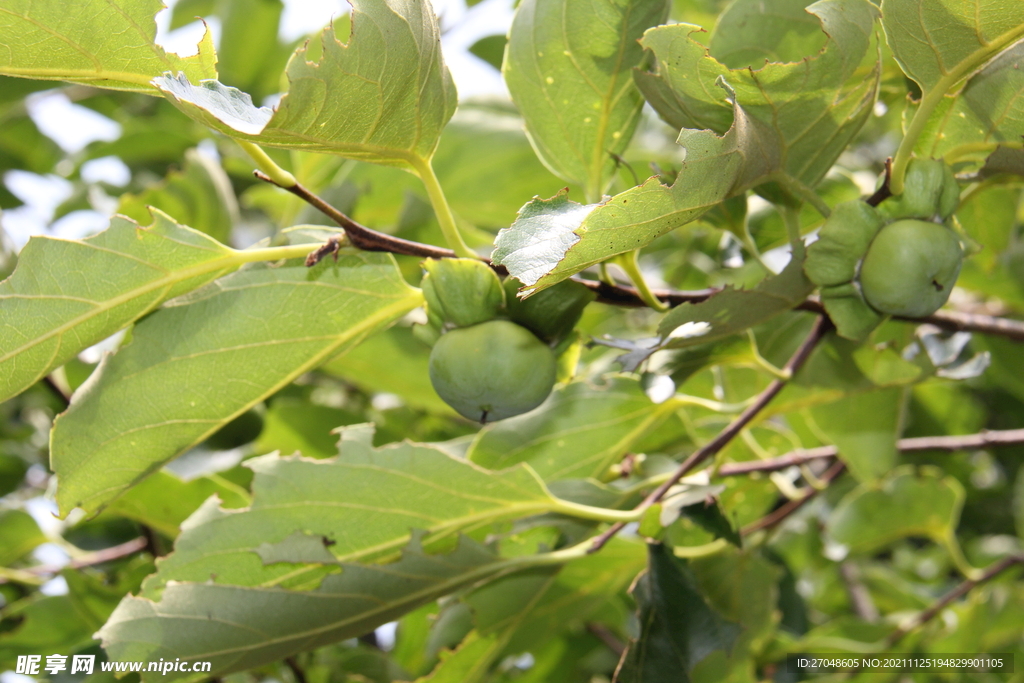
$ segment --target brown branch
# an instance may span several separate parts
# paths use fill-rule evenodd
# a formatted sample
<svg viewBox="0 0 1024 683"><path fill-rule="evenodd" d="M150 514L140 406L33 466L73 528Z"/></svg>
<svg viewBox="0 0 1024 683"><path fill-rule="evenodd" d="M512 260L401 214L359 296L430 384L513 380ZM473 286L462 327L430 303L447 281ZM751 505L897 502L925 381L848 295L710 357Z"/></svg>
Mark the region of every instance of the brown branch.
<svg viewBox="0 0 1024 683"><path fill-rule="evenodd" d="M874 623L878 621L880 617L879 611L873 600L869 591L861 580L859 568L852 561L844 561L839 564L839 573L848 595L854 613L865 622Z"/></svg>
<svg viewBox="0 0 1024 683"><path fill-rule="evenodd" d="M691 470L706 459L714 455L733 439L782 390L788 380L776 377L751 405L747 408L713 439L692 454L680 464L672 476L648 495L635 509L641 511L658 502L666 493L673 486ZM810 333L783 368L784 375L791 378L804 364L817 344L831 327L829 320L823 316L818 316ZM620 522L615 524L596 538L588 552L593 553L602 547L626 525Z"/></svg>
<svg viewBox="0 0 1024 683"><path fill-rule="evenodd" d="M991 565L976 578L966 580L908 622L898 628L887 637L884 642L884 648L889 649L901 640L907 634L931 620L950 604L967 593L975 587L992 579L1009 568L1018 564L1024 564L1024 555L1013 555L1005 558Z"/></svg>
<svg viewBox="0 0 1024 683"><path fill-rule="evenodd" d="M307 683L307 678L305 673L298 663L297 659L293 656L288 656L283 661L292 673L297 683Z"/></svg>
<svg viewBox="0 0 1024 683"><path fill-rule="evenodd" d="M964 435L903 438L897 441L897 450L901 452L916 452L932 450L952 451L978 449L1018 445L1024 445L1024 428L1014 430L985 430L976 434ZM756 472L771 472L806 463L813 460L832 458L838 456L838 449L834 446L823 446L793 452L771 459L724 464L717 471L717 476L740 476Z"/></svg>
<svg viewBox="0 0 1024 683"><path fill-rule="evenodd" d="M38 565L24 569L16 570L20 573L34 576L38 576L57 573L64 569L78 569L103 563L129 556L146 548L147 543L145 538L139 537L118 545L89 553L64 565ZM0 583L9 582L9 578L0 576Z"/></svg>
<svg viewBox="0 0 1024 683"><path fill-rule="evenodd" d="M585 625L586 630L600 641L618 657L621 657L626 648L624 643L609 629L605 625L594 622L590 622Z"/></svg>
<svg viewBox="0 0 1024 683"><path fill-rule="evenodd" d="M892 158L888 157L885 163L885 172L884 181L875 193L865 200L869 205L874 207L879 205L883 201L892 195L890 185L892 166Z"/></svg>
<svg viewBox="0 0 1024 683"><path fill-rule="evenodd" d="M819 493L819 489L811 489L799 498L787 502L767 515L745 527L740 532L743 537L760 530L772 528L801 508ZM821 481L827 485L836 479L845 469L845 464L841 462L836 462L820 477Z"/></svg>
<svg viewBox="0 0 1024 683"><path fill-rule="evenodd" d="M395 237L363 226L299 184L292 187L281 187L304 200L344 229L349 243L359 249L428 258L452 258L457 256L452 250ZM904 321L920 324L927 323L948 331L968 331L1007 337L1019 341L1024 341L1024 321L1015 320L979 314L940 311L922 318L896 318ZM576 276L571 279L594 291L599 302L620 306L641 307L647 306L634 287L586 279ZM655 297L672 307L687 303L701 303L722 290L717 287L692 291L668 290L652 290ZM821 315L827 315L819 299L810 297L795 308ZM339 247L340 243L329 243L315 252L314 261L318 261ZM260 180L277 185L269 177L258 170L253 173ZM507 273L502 266L493 266L501 274ZM483 258L489 265L491 259Z"/></svg>
<svg viewBox="0 0 1024 683"><path fill-rule="evenodd" d="M385 234L371 229L358 223L298 183L290 188L278 185L268 176L260 171L254 171L254 176L265 182L271 183L286 190L302 199L334 221L345 230L348 240L354 247L367 251L374 251L432 258L451 258L457 255L451 250L411 241Z"/></svg>

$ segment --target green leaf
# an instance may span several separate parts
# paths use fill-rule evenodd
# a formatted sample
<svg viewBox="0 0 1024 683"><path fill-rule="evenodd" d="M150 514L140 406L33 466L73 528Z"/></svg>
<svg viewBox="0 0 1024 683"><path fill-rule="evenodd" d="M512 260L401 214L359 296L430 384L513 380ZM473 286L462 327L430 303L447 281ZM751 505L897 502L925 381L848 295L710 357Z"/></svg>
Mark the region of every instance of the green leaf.
<svg viewBox="0 0 1024 683"><path fill-rule="evenodd" d="M455 651L440 653L440 661L430 674L416 679L416 683L474 683L481 680L486 675L490 665L504 644L500 634L494 633L483 637L474 629L462 642Z"/></svg>
<svg viewBox="0 0 1024 683"><path fill-rule="evenodd" d="M698 217L732 194L737 193L774 170L775 154L764 143L743 110L736 107L736 123L722 138L709 131L682 130L676 142L684 148L684 161L673 185L667 187L655 177L600 204L581 205L569 200L565 190L546 200L536 198L524 206L511 226L498 233L492 258L495 263L505 266L511 275L524 284L526 293L532 293L550 286L592 265L645 246L658 237Z"/></svg>
<svg viewBox="0 0 1024 683"><path fill-rule="evenodd" d="M364 422L362 414L339 408L312 404L308 401L284 396L274 398L266 413L262 430L252 447L255 453L267 453L275 450L287 454L298 453L311 458L325 458L335 456L338 451L338 438L335 429ZM377 339L379 335L375 335L370 339ZM341 357L347 357L351 351Z"/></svg>
<svg viewBox="0 0 1024 683"><path fill-rule="evenodd" d="M220 477L201 477L188 482L163 469L144 480L109 505L105 511L106 515L118 516L133 520L171 538L178 536L183 522L203 504L210 496L215 495L229 507L240 507L248 502L249 497L246 491Z"/></svg>
<svg viewBox="0 0 1024 683"><path fill-rule="evenodd" d="M351 562L393 558L409 540L412 528L424 530L426 544L502 520L546 512L558 504L530 468L521 466L498 473L489 472L432 447L405 442L375 449L359 438L360 428L345 429L339 458L325 460L267 455L245 462L255 473L252 505L244 510L220 510L212 499L188 521L172 555L162 560L159 574L146 584L147 596L171 581L205 581L214 573L217 583L277 585L281 581L294 581L295 568L283 562Z"/></svg>
<svg viewBox="0 0 1024 683"><path fill-rule="evenodd" d="M984 143L977 161L981 162L1001 142L1019 141L1024 132L1024 72L1024 44L1017 44L995 58L969 80L964 87L954 94L945 96L929 120L915 146L915 151L922 156L940 158L949 155L951 161L961 161L965 155L973 156L972 152L980 143Z"/></svg>
<svg viewBox="0 0 1024 683"><path fill-rule="evenodd" d="M669 347L681 347L702 344L733 335L765 322L803 302L814 287L804 274L804 261L793 258L783 271L777 275L766 278L754 290L737 290L730 287L697 304L685 303L674 308L666 314L659 325L659 334L667 339L673 331L686 323L700 325L706 332L669 340Z"/></svg>
<svg viewBox="0 0 1024 683"><path fill-rule="evenodd" d="M173 53L167 53L154 42L156 31L155 16L163 7L161 0L111 0L103 2L77 2L71 5L23 0L9 0L0 10L0 32L3 48L0 58L0 74L36 79L66 81L113 89L158 94L151 81L165 72L181 72L194 81L217 77L216 62L212 35L208 29L199 45L198 55L183 58Z"/></svg>
<svg viewBox="0 0 1024 683"><path fill-rule="evenodd" d="M954 477L946 476L936 468L923 468L917 471L907 465L898 469L877 483L862 485L845 496L829 519L826 532L831 539L848 547L851 553L862 554L872 553L899 539L914 536L927 537L941 543L945 542L955 530L959 520L964 498L964 488Z"/></svg>
<svg viewBox="0 0 1024 683"><path fill-rule="evenodd" d="M26 555L39 545L49 540L42 532L32 517L27 513L20 510L2 510L0 514L0 568L9 566Z"/></svg>
<svg viewBox="0 0 1024 683"><path fill-rule="evenodd" d="M639 606L640 635L624 653L614 678L614 683L689 683L692 669L715 650L730 650L740 631L739 626L724 619L709 606L699 591L692 573L686 564L673 556L671 550L662 544L650 544L649 549L649 568L634 585L632 593Z"/></svg>
<svg viewBox="0 0 1024 683"><path fill-rule="evenodd" d="M167 300L205 284L235 268L250 259L199 232L178 224L161 212L153 212L153 224L146 229L127 219L115 217L106 231L80 241L33 237L20 255L19 265L14 274L0 285L0 379L0 401L17 394L85 348L104 339Z"/></svg>
<svg viewBox="0 0 1024 683"><path fill-rule="evenodd" d="M485 585L466 596L465 601L472 606L478 630L484 634L511 630L506 639L505 655L535 650L556 634L580 631L593 622L618 625L627 621L629 609L624 592L646 564L647 554L644 544L633 541L614 539L599 552L564 565L556 574L543 569L520 573ZM530 600L528 609L523 606Z"/></svg>
<svg viewBox="0 0 1024 683"><path fill-rule="evenodd" d="M523 115L530 138L542 162L562 179L583 186L589 202L599 199L616 167L615 156L625 151L638 121L643 100L631 77L631 69L642 64L643 50L637 42L646 29L667 20L669 6L665 0L621 0L611 3L593 3L586 0L524 0L518 6L509 35L504 75L513 99Z"/></svg>
<svg viewBox="0 0 1024 683"><path fill-rule="evenodd" d="M717 19L710 43L710 54L722 64L735 69L750 67L758 69L766 63L799 62L805 57L819 52L827 40L816 17L805 10L808 4L807 0L774 0L770 3L764 3L759 0L741 0L729 4Z"/></svg>
<svg viewBox="0 0 1024 683"><path fill-rule="evenodd" d="M945 93L959 81L987 62L995 55L1024 36L1024 6L1014 0L977 0L968 4L954 0L936 0L926 3L915 0L883 0L881 7L886 38L896 60L905 73L919 85L925 95L933 91Z"/></svg>
<svg viewBox="0 0 1024 683"><path fill-rule="evenodd" d="M503 34L496 34L483 37L475 42L469 49L470 53L484 61L500 71L502 64L507 43L507 36Z"/></svg>
<svg viewBox="0 0 1024 683"><path fill-rule="evenodd" d="M819 239L808 247L804 269L811 281L822 287L839 285L851 282L855 278L858 264L866 253L871 242L885 221L875 208L860 199L837 204L819 232Z"/></svg>
<svg viewBox="0 0 1024 683"><path fill-rule="evenodd" d="M17 456L0 453L0 497L5 496L18 488L22 482L28 469L28 465L24 460Z"/></svg>
<svg viewBox="0 0 1024 683"><path fill-rule="evenodd" d="M56 420L51 439L51 464L59 476L58 501L63 515L76 506L96 511L159 467L302 374L396 320L421 302L421 294L404 283L391 256L361 253L323 262L318 268L256 266L234 274L151 316L134 327L132 343L103 363L97 378L77 392L70 408Z"/></svg>
<svg viewBox="0 0 1024 683"><path fill-rule="evenodd" d="M131 218L141 225L151 217L148 207L154 207L181 223L207 234L222 243L228 243L232 229L239 219L239 210L230 180L219 163L193 149L185 152L185 162L181 170L170 171L164 181L136 195L128 194L122 195L117 209L117 213Z"/></svg>
<svg viewBox="0 0 1024 683"><path fill-rule="evenodd" d="M656 406L646 397L637 380L625 377L614 377L604 386L595 387L586 382L573 383L557 389L545 405L529 414L495 423L482 430L472 445L467 456L473 462L492 469L507 467L522 462L528 463L546 481L600 476L612 464L620 459L634 444L661 424L674 409L670 401Z"/></svg>
<svg viewBox="0 0 1024 683"><path fill-rule="evenodd" d="M896 443L901 425L900 417L905 399L902 388L888 388L883 390L851 393L837 401L813 407L810 411L818 427L839 450L839 457L846 463L854 477L862 481L873 481L886 474L895 466L897 458Z"/></svg>
<svg viewBox="0 0 1024 683"><path fill-rule="evenodd" d="M428 368L430 347L416 337L411 327L396 326L374 335L347 353L332 360L321 369L343 379L367 391L392 393L401 397L408 405L435 413L453 415L454 411L439 397L430 382ZM388 367L390 372L382 373L380 367Z"/></svg>
<svg viewBox="0 0 1024 683"><path fill-rule="evenodd" d="M812 187L817 184L866 121L876 97L880 72L877 58L868 66L861 66L871 47L876 8L864 0L823 0L807 9L818 21L828 39L823 50L817 51L816 36L809 42L805 23L794 19L768 23L785 31L780 37L763 39L770 49L790 43L784 50L787 54L798 45L801 59L767 64L757 70L745 68L731 69L708 53L707 48L690 36L701 28L690 24L663 25L646 33L641 43L658 57L656 72L637 72L637 84L661 116L676 128L707 128L723 134L734 118L729 104L714 85L723 79L735 92L735 101L773 142L773 160L784 172ZM746 31L763 31L761 2L747 1L738 3L745 15L732 18L729 23L750 22ZM736 59L739 40L730 36L728 24L717 29L711 46ZM781 6L780 13L794 15L800 11L789 1Z"/></svg>
<svg viewBox="0 0 1024 683"><path fill-rule="evenodd" d="M94 644L93 635L115 608L124 593L134 587L123 580L113 585L105 584L102 579L79 571L66 570L61 573L68 585L68 594L56 596L44 596L39 592L6 608L3 615L14 628L0 634L0 665L8 669L15 664L17 655L48 653L73 654Z"/></svg>
<svg viewBox="0 0 1024 683"><path fill-rule="evenodd" d="M361 635L419 606L471 584L539 564L558 562L557 558L541 556L503 560L463 536L455 550L445 555L426 555L415 538L404 551L399 562L383 565L341 565L341 573L328 575L316 589L304 591L292 591L270 586L245 587L205 583L175 582L165 586L158 602L144 597L125 597L98 634L112 659L150 661L159 660L212 661L211 673L191 676L203 679L270 663L288 655ZM168 680L189 675L172 672L171 678L146 676L147 680Z"/></svg>
<svg viewBox="0 0 1024 683"><path fill-rule="evenodd" d="M203 81L170 75L155 80L159 89L186 114L227 135L271 146L322 152L415 170L422 169L434 152L442 129L456 110L456 90L440 52L440 30L429 3L422 0L354 0L352 13L353 29L349 45L340 43L332 26L322 33L323 53L318 63L306 61L306 47L301 47L291 59L286 71L291 87L275 110L254 107L248 94L214 81Z"/></svg>

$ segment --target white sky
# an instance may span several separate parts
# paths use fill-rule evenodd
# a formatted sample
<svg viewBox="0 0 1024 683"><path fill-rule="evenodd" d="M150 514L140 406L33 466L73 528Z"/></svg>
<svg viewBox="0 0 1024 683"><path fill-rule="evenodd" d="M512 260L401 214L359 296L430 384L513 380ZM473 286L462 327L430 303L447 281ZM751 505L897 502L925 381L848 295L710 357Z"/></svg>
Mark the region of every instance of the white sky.
<svg viewBox="0 0 1024 683"><path fill-rule="evenodd" d="M58 175L43 176L23 171L10 171L3 177L8 189L26 203L22 207L5 211L0 216L0 225L19 249L36 233L69 238L79 238L105 229L117 201L98 190L89 195L93 210L73 212L50 224L56 208L72 194L72 184ZM507 32L512 16L512 0L486 0L468 10L462 0L436 0L434 8L442 18L444 55L462 99L475 96L508 95L503 81L495 70L468 52L468 47L484 36ZM89 109L73 103L59 91L47 91L30 96L28 106L30 115L40 130L71 155L94 141L116 139L120 134L119 124ZM317 30L350 9L345 0L286 0L279 35L283 40L290 41ZM204 26L197 21L169 33L170 8L157 16L157 42L169 50L183 55L194 54ZM114 156L88 162L82 169L82 178L90 182L102 180L121 187L130 180L128 168ZM214 37L219 37L220 27L216 21L210 21ZM177 1L169 0L169 8Z"/></svg>

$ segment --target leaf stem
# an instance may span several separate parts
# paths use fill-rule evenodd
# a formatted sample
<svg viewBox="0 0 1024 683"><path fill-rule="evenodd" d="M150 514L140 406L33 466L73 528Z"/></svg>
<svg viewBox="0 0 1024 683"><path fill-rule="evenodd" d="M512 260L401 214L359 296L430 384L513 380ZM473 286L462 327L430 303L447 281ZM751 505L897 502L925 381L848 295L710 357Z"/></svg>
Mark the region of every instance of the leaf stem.
<svg viewBox="0 0 1024 683"><path fill-rule="evenodd" d="M430 161L415 157L412 164L423 183L443 234L449 246L459 257L479 259L480 257L466 245L457 226L452 211Z"/></svg>
<svg viewBox="0 0 1024 683"><path fill-rule="evenodd" d="M792 258L802 261L804 254L804 244L801 233L800 220L800 213L799 209L786 206L777 206L780 213L786 226L788 238L792 249Z"/></svg>
<svg viewBox="0 0 1024 683"><path fill-rule="evenodd" d="M596 507L575 503L561 499L556 499L556 505L551 508L551 512L562 514L588 520L625 523L637 521L642 517L643 511L631 510L616 510L609 508Z"/></svg>
<svg viewBox="0 0 1024 683"><path fill-rule="evenodd" d="M289 172L279 167L269 156L263 149L254 143L245 140L235 139L237 143L252 159L264 174L271 179L274 184L286 189L296 186L298 182L294 176Z"/></svg>
<svg viewBox="0 0 1024 683"><path fill-rule="evenodd" d="M814 189L795 177L789 174L780 172L772 175L771 177L788 191L799 199L811 205L823 218L828 218L831 213L831 209L818 193Z"/></svg>
<svg viewBox="0 0 1024 683"><path fill-rule="evenodd" d="M638 261L639 249L622 254L616 258L616 262L624 271L634 285L642 301L649 307L658 312L664 313L668 311L670 307L661 301L653 294L641 272Z"/></svg>
<svg viewBox="0 0 1024 683"><path fill-rule="evenodd" d="M890 188L893 195L902 195L906 169L918 139L923 132L932 113L951 89L964 78L995 55L1024 36L1024 25L1020 25L993 40L990 44L980 48L963 60L954 68L937 80L923 96L900 144L893 161L890 182Z"/></svg>

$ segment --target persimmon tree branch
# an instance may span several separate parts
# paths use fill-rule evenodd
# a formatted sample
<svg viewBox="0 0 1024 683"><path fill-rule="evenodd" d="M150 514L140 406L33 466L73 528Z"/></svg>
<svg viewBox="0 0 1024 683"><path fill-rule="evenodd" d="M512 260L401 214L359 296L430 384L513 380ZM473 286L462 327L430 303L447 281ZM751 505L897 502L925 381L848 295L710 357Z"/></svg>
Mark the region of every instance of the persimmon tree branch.
<svg viewBox="0 0 1024 683"><path fill-rule="evenodd" d="M841 474L845 471L845 464L837 461L819 477L819 481L826 486L819 488L811 488L798 498L788 501L760 519L741 529L741 535L745 536L760 530L772 528L801 508Z"/></svg>
<svg viewBox="0 0 1024 683"><path fill-rule="evenodd" d="M118 545L88 553L64 565L39 565L23 569L5 569L4 574L0 574L0 584L11 581L34 584L42 583L40 577L57 573L64 569L78 569L111 561L132 555L146 548L148 543L145 538L139 537Z"/></svg>
<svg viewBox="0 0 1024 683"><path fill-rule="evenodd" d="M1016 445L1024 445L1024 428L1014 430L986 430L975 434L965 435L904 438L897 441L897 449L901 452L917 452L931 450L954 451ZM776 471L803 464L814 460L834 458L838 455L838 449L834 446L823 446L789 453L771 459L737 463L727 463L718 468L717 476L740 476L756 472L767 472Z"/></svg>
<svg viewBox="0 0 1024 683"><path fill-rule="evenodd" d="M717 453L748 425L755 418L787 384L788 380L778 376L758 396L756 400L731 422L714 438L685 459L670 477L650 493L636 506L635 511L641 512L659 501L684 476L702 462ZM832 326L827 317L819 316L807 337L783 368L784 374L790 378L803 366L816 346ZM594 540L589 552L595 552L601 548L624 527L624 523L616 523Z"/></svg>
<svg viewBox="0 0 1024 683"><path fill-rule="evenodd" d="M277 186L299 197L328 217L345 230L348 244L358 249L427 258L453 258L458 256L453 250L404 239L383 233L362 225L325 201L297 182L291 186L280 185L264 172L256 170L253 174L259 179ZM1024 341L1024 321L979 314L945 311L939 311L923 318L900 318L896 319L919 324L927 323L948 331L967 331L1006 337L1018 341ZM571 278L595 292L599 302L620 306L646 307L645 297L634 287L578 277ZM659 289L651 290L650 296L669 307L704 301L721 291L718 287L700 290L686 291ZM826 316L825 308L817 298L810 297L795 308ZM341 240L333 240L312 255L314 261L338 250L342 245ZM506 271L498 265L495 269L503 275ZM484 261L490 263L485 256Z"/></svg>
<svg viewBox="0 0 1024 683"><path fill-rule="evenodd" d="M977 586L991 580L1003 572L1015 566L1024 564L1024 555L1012 555L994 563L980 573L976 578L965 580L922 612L911 618L890 634L884 641L884 649L889 649L909 633L930 621L955 600L963 596Z"/></svg>

